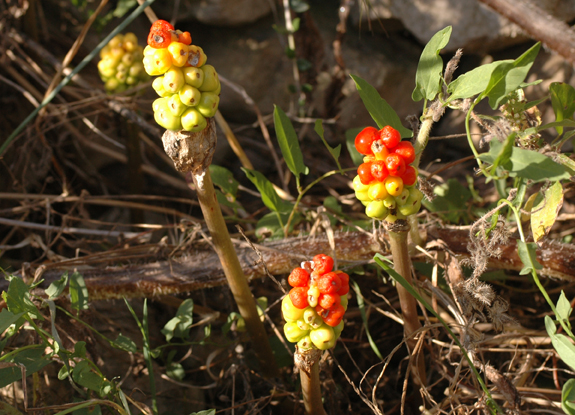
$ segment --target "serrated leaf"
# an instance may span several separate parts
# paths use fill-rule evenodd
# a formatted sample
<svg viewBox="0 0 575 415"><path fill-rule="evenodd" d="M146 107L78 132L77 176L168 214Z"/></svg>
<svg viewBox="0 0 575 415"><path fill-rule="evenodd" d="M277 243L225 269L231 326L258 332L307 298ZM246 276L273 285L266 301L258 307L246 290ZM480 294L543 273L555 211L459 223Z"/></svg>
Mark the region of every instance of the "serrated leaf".
<svg viewBox="0 0 575 415"><path fill-rule="evenodd" d="M134 341L120 333L116 339L113 343L113 346L119 349L134 353L136 353L138 349Z"/></svg>
<svg viewBox="0 0 575 415"><path fill-rule="evenodd" d="M334 159L341 173L343 173L341 166L339 162L339 158L341 151L341 144L334 148L329 145L324 137L324 131L322 121L321 119L317 119L315 123L314 131L319 135L327 149Z"/></svg>
<svg viewBox="0 0 575 415"><path fill-rule="evenodd" d="M511 155L508 162L500 166L508 172L510 177L520 177L531 180L535 182L540 182L550 180L558 180L569 179L569 175L565 168L548 157L535 151L513 147ZM492 140L489 153L480 154L479 158L483 161L493 164L500 153L502 144L496 140Z"/></svg>
<svg viewBox="0 0 575 415"><path fill-rule="evenodd" d="M271 210L275 212L280 212L284 213L292 210L292 204L280 198L273 187L272 183L262 174L255 170L251 170L244 168L242 168L248 178L256 187L261 194L263 203Z"/></svg>
<svg viewBox="0 0 575 415"><path fill-rule="evenodd" d="M354 80L356 87L365 106L372 118L381 129L388 124L399 131L402 138L412 137L413 132L403 126L397 114L393 109L379 94L375 88L366 81L359 77L354 75L350 75L353 80Z"/></svg>
<svg viewBox="0 0 575 415"><path fill-rule="evenodd" d="M556 121L560 121L572 118L575 111L575 88L568 84L557 82L552 82L549 88L552 105L554 113L555 113ZM563 132L563 128L559 126L555 129L560 136Z"/></svg>
<svg viewBox="0 0 575 415"><path fill-rule="evenodd" d="M355 138L357 135L364 128L356 128L350 129L345 131L346 145L351 158L354 164L357 166L361 165L363 162L363 155L356 150L355 145Z"/></svg>
<svg viewBox="0 0 575 415"><path fill-rule="evenodd" d="M541 240L550 230L556 220L563 203L563 191L561 183L557 181L545 191L544 198L532 211L531 218L531 228L535 242Z"/></svg>
<svg viewBox="0 0 575 415"><path fill-rule="evenodd" d="M482 95L489 98L489 104L493 110L499 107L499 106L509 93L516 90L524 81L540 49L541 43L538 42L518 58L512 62L500 64L493 71L485 91Z"/></svg>
<svg viewBox="0 0 575 415"><path fill-rule="evenodd" d="M65 272L60 279L51 283L49 287L44 292L48 295L48 299L51 300L55 299L60 296L65 289L68 282L68 274L69 273Z"/></svg>
<svg viewBox="0 0 575 415"><path fill-rule="evenodd" d="M562 390L562 394L561 401L562 408L566 414L571 415L575 415L575 379L569 379L563 386Z"/></svg>
<svg viewBox="0 0 575 415"><path fill-rule="evenodd" d="M239 183L234 177L231 171L224 167L212 164L209 166L209 170L213 183L220 188L223 192L232 196L236 199Z"/></svg>
<svg viewBox="0 0 575 415"><path fill-rule="evenodd" d="M85 310L89 308L88 303L88 291L83 277L79 272L74 272L70 278L69 288L71 307L76 310Z"/></svg>
<svg viewBox="0 0 575 415"><path fill-rule="evenodd" d="M569 327L570 325L569 320L572 310L570 303L567 299L563 290L562 290L559 298L557 302L556 308L557 318L564 321Z"/></svg>
<svg viewBox="0 0 575 415"><path fill-rule="evenodd" d="M574 370L575 370L575 346L568 337L562 334L556 333L556 327L554 322L549 316L545 316L545 323L546 329L551 340L552 344L559 356L563 361L566 364Z"/></svg>
<svg viewBox="0 0 575 415"><path fill-rule="evenodd" d="M520 271L520 275L524 275L529 273L533 270L537 270L542 269L542 265L538 261L536 255L537 246L536 243L526 243L520 240L517 240L518 255L524 266L522 270Z"/></svg>
<svg viewBox="0 0 575 415"><path fill-rule="evenodd" d="M303 156L297 135L290 120L282 109L274 105L274 122L277 139L286 164L292 173L297 177L301 174L307 174L309 170L305 165L303 160Z"/></svg>
<svg viewBox="0 0 575 415"><path fill-rule="evenodd" d="M443 68L443 61L439 54L442 49L446 46L449 41L453 27L448 26L435 34L426 45L421 55L418 65L416 75L416 86L412 94L413 101L417 102L424 98L430 101L434 99L441 90L441 76Z"/></svg>
<svg viewBox="0 0 575 415"><path fill-rule="evenodd" d="M480 66L460 76L448 85L448 92L451 94L448 99L448 102L457 99L463 99L470 98L481 93L486 89L494 69L498 66L504 63L509 63L513 60L503 60L494 62Z"/></svg>

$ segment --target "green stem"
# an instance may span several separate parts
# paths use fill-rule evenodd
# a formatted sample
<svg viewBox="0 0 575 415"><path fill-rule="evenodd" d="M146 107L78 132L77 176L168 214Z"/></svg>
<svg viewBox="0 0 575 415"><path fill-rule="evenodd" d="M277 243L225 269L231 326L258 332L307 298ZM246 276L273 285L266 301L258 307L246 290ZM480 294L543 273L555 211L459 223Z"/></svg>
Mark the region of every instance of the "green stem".
<svg viewBox="0 0 575 415"><path fill-rule="evenodd" d="M321 385L319 377L319 365L317 361L311 366L309 374L302 370L300 370L300 377L305 409L308 415L326 415L323 405L321 393Z"/></svg>
<svg viewBox="0 0 575 415"><path fill-rule="evenodd" d="M246 323L246 327L252 341L253 348L259 360L263 375L269 378L279 376L279 370L264 327L258 314L255 300L250 290L248 283L238 259L237 254L233 245L218 202L209 170L205 169L199 173L193 173L192 177L206 224L211 235L214 247L219 258L233 296L240 312Z"/></svg>
<svg viewBox="0 0 575 415"><path fill-rule="evenodd" d="M421 156L429 140L430 133L433 122L433 118L429 115L427 110L425 113L423 122L421 123L418 135L414 144L414 146L416 157L413 163L412 162L413 167L418 168L420 161Z"/></svg>

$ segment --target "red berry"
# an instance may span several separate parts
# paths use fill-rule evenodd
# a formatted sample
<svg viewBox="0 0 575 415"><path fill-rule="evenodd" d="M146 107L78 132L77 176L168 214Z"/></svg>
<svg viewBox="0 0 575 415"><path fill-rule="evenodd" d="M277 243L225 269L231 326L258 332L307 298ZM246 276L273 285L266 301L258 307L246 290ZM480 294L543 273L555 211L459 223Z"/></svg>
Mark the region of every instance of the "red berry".
<svg viewBox="0 0 575 415"><path fill-rule="evenodd" d="M402 157L395 153L390 153L385 160L385 164L389 172L389 175L399 177L406 171L406 166L405 162Z"/></svg>
<svg viewBox="0 0 575 415"><path fill-rule="evenodd" d="M404 173L401 177L405 186L410 186L416 183L418 175L418 173L417 169L410 165L405 167L407 168L406 169Z"/></svg>
<svg viewBox="0 0 575 415"><path fill-rule="evenodd" d="M385 162L382 160L377 160L372 163L371 168L371 174L375 180L379 181L381 182L385 180L386 178L390 173L387 168Z"/></svg>
<svg viewBox="0 0 575 415"><path fill-rule="evenodd" d="M304 268L297 268L293 269L288 278L288 282L290 286L295 287L308 287L310 279L310 274Z"/></svg>
<svg viewBox="0 0 575 415"><path fill-rule="evenodd" d="M340 302L340 295L338 294L320 294L319 298L318 305L325 309L330 309L335 304L339 304Z"/></svg>
<svg viewBox="0 0 575 415"><path fill-rule="evenodd" d="M345 312L344 307L340 303L336 303L331 309L327 310L327 313L320 314L327 325L334 327L338 325L341 321Z"/></svg>
<svg viewBox="0 0 575 415"><path fill-rule="evenodd" d="M178 42L182 43L186 45L191 45L192 41L192 40L191 36L189 32L184 32L182 33L178 33Z"/></svg>
<svg viewBox="0 0 575 415"><path fill-rule="evenodd" d="M415 159L415 151L413 146L411 142L407 141L402 141L392 150L404 159L406 165L411 164Z"/></svg>
<svg viewBox="0 0 575 415"><path fill-rule="evenodd" d="M171 42L171 34L169 30L161 29L155 29L151 30L148 36L147 42L152 48L159 49L168 47Z"/></svg>
<svg viewBox="0 0 575 415"><path fill-rule="evenodd" d="M332 258L324 254L319 254L314 256L313 260L314 266L314 272L316 272L320 275L331 272L333 268L334 262Z"/></svg>
<svg viewBox="0 0 575 415"><path fill-rule="evenodd" d="M150 30L162 29L167 30L174 30L174 26L172 25L168 22L164 20L156 20L152 25Z"/></svg>
<svg viewBox="0 0 575 415"><path fill-rule="evenodd" d="M295 287L290 290L289 295L290 299L295 307L299 309L305 309L308 305L307 295L308 287Z"/></svg>
<svg viewBox="0 0 575 415"><path fill-rule="evenodd" d="M371 172L371 168L372 162L368 162L366 163L362 163L359 167L357 171L358 174L360 178L361 183L365 185L369 185L374 179Z"/></svg>
<svg viewBox="0 0 575 415"><path fill-rule="evenodd" d="M349 291L350 287L348 282L345 282L345 284L342 280L342 284L340 290L336 291L339 296L343 296L347 294Z"/></svg>
<svg viewBox="0 0 575 415"><path fill-rule="evenodd" d="M332 294L336 293L340 290L342 285L341 280L338 275L334 272L328 272L317 279L317 286L321 294Z"/></svg>
<svg viewBox="0 0 575 415"><path fill-rule="evenodd" d="M380 137L385 145L390 149L398 145L401 140L401 135L397 130L392 127L388 125L384 127L380 130Z"/></svg>
<svg viewBox="0 0 575 415"><path fill-rule="evenodd" d="M371 148L373 141L378 138L378 130L373 127L366 127L356 136L355 141L355 147L358 152L364 155L372 155L373 153Z"/></svg>
<svg viewBox="0 0 575 415"><path fill-rule="evenodd" d="M348 284L349 282L349 275L341 271L335 271L336 273L339 277L343 285L344 284Z"/></svg>

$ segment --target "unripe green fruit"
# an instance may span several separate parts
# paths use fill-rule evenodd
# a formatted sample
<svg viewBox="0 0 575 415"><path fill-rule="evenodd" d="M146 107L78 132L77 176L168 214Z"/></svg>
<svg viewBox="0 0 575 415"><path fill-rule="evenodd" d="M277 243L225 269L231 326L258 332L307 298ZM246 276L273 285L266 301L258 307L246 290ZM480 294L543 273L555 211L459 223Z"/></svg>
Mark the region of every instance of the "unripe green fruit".
<svg viewBox="0 0 575 415"><path fill-rule="evenodd" d="M308 350L312 348L313 348L313 344L309 335L307 335L302 338L302 339L298 341L297 345L299 349L304 350Z"/></svg>
<svg viewBox="0 0 575 415"><path fill-rule="evenodd" d="M219 100L219 96L211 92L203 92L198 105L197 108L204 117L208 118L213 117L216 113L218 108Z"/></svg>
<svg viewBox="0 0 575 415"><path fill-rule="evenodd" d="M159 109L162 104L163 106L164 98L159 98L155 100L154 100L152 104L152 108L154 112L157 112Z"/></svg>
<svg viewBox="0 0 575 415"><path fill-rule="evenodd" d="M337 326L333 327L334 334L336 338L336 339L340 337L342 330L343 332L344 326L344 322L342 319L341 321Z"/></svg>
<svg viewBox="0 0 575 415"><path fill-rule="evenodd" d="M178 131L182 129L181 121L179 116L174 116L168 107L166 98L164 100L158 103L158 109L154 113L154 118L158 124L166 129L173 131Z"/></svg>
<svg viewBox="0 0 575 415"><path fill-rule="evenodd" d="M172 94L164 89L163 82L163 76L158 76L160 77L155 78L153 82L152 83L152 87L155 91L160 97L168 97L172 95Z"/></svg>
<svg viewBox="0 0 575 415"><path fill-rule="evenodd" d="M340 296L340 304L345 308L343 309L347 310L349 300L347 294Z"/></svg>
<svg viewBox="0 0 575 415"><path fill-rule="evenodd" d="M125 84L132 86L137 84L139 80L137 77L127 75L125 83L127 83Z"/></svg>
<svg viewBox="0 0 575 415"><path fill-rule="evenodd" d="M117 79L114 77L109 79L108 79L105 84L105 89L108 91L113 91L117 89L120 86L121 82Z"/></svg>
<svg viewBox="0 0 575 415"><path fill-rule="evenodd" d="M355 191L356 192L367 192L370 186L368 185L363 184L360 179L359 175L356 175L353 180L352 185L353 183L353 188Z"/></svg>
<svg viewBox="0 0 575 415"><path fill-rule="evenodd" d="M412 188L408 197L404 205L398 208L399 213L403 215L408 216L417 213L421 207L421 203L423 196L422 192L415 188Z"/></svg>
<svg viewBox="0 0 575 415"><path fill-rule="evenodd" d="M397 205L396 201L394 196L389 195L388 197L387 197L383 200L384 206L391 210L395 209Z"/></svg>
<svg viewBox="0 0 575 415"><path fill-rule="evenodd" d="M199 90L202 92L206 92L215 91L218 87L220 82L217 73L215 69L212 65L205 65L202 67L204 74L204 80Z"/></svg>
<svg viewBox="0 0 575 415"><path fill-rule="evenodd" d="M312 328L311 327L308 323L305 322L303 318L301 318L297 320L296 323L301 330L308 331Z"/></svg>
<svg viewBox="0 0 575 415"><path fill-rule="evenodd" d="M122 63L128 67L132 65L134 62L135 58L133 54L129 53L124 53L124 54L121 59L121 63Z"/></svg>
<svg viewBox="0 0 575 415"><path fill-rule="evenodd" d="M323 324L322 326L314 330L310 331L309 335L312 342L318 349L322 350L326 350L335 346L337 339L334 332L333 328L327 325L328 324Z"/></svg>
<svg viewBox="0 0 575 415"><path fill-rule="evenodd" d="M314 329L316 329L320 327L323 323L323 321L321 317L313 308L309 307L305 309L304 308L303 319L304 321Z"/></svg>
<svg viewBox="0 0 575 415"><path fill-rule="evenodd" d="M376 219L382 219L386 217L389 213L389 209L383 205L383 201L371 201L366 207L365 213L369 217Z"/></svg>
<svg viewBox="0 0 575 415"><path fill-rule="evenodd" d="M201 68L191 67L181 68L184 76L185 82L195 88L200 88L204 81L204 72Z"/></svg>
<svg viewBox="0 0 575 415"><path fill-rule="evenodd" d="M314 286L310 287L307 293L308 295L308 302L310 307L316 307L318 303L319 299L320 292L318 287L317 286Z"/></svg>
<svg viewBox="0 0 575 415"><path fill-rule="evenodd" d="M185 104L181 102L180 97L178 94L172 94L168 99L168 104L167 102L168 107L174 116L181 116L183 113L187 108Z"/></svg>
<svg viewBox="0 0 575 415"><path fill-rule="evenodd" d="M397 206L404 206L410 194L410 191L408 187L404 187L401 194L400 195L395 197L395 199Z"/></svg>
<svg viewBox="0 0 575 415"><path fill-rule="evenodd" d="M207 125L207 121L199 111L192 107L188 109L183 113L181 117L181 121L183 128L187 131L194 132L198 132L203 130Z"/></svg>
<svg viewBox="0 0 575 415"><path fill-rule="evenodd" d="M292 343L296 343L304 337L308 335L309 331L301 330L295 322L289 322L284 325L284 333L288 341Z"/></svg>
<svg viewBox="0 0 575 415"><path fill-rule="evenodd" d="M185 83L183 73L179 68L175 67L171 67L165 74L163 78L163 82L164 90L169 92L173 94L178 93Z"/></svg>
<svg viewBox="0 0 575 415"><path fill-rule="evenodd" d="M221 92L221 82L218 82L218 87L212 92L215 94L219 96Z"/></svg>
<svg viewBox="0 0 575 415"><path fill-rule="evenodd" d="M127 72L122 72L118 71L115 76L118 81L120 81L120 83L125 83L127 78Z"/></svg>
<svg viewBox="0 0 575 415"><path fill-rule="evenodd" d="M190 106L194 106L198 105L203 94L196 88L191 86L185 83L179 92L180 99L185 105Z"/></svg>
<svg viewBox="0 0 575 415"><path fill-rule="evenodd" d="M293 304L288 294L282 299L282 308L281 306L283 318L287 321L296 321L304 316L304 309L299 309L293 305Z"/></svg>
<svg viewBox="0 0 575 415"><path fill-rule="evenodd" d="M146 78L143 65L141 62L138 61L133 63L129 70L128 75L134 77L138 77L144 79Z"/></svg>
<svg viewBox="0 0 575 415"><path fill-rule="evenodd" d="M368 194L368 191L355 191L355 195L357 199L363 202L364 201L371 201L371 200Z"/></svg>

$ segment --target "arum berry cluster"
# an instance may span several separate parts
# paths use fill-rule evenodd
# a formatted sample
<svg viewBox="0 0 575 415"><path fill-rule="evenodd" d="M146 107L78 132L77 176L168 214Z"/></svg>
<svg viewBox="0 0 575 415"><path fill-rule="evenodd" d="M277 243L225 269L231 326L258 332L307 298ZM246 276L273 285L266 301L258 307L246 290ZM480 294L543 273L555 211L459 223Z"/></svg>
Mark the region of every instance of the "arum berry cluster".
<svg viewBox="0 0 575 415"><path fill-rule="evenodd" d="M285 320L284 332L288 341L296 343L299 349L306 350L314 348L322 350L330 349L334 346L344 327L343 317L347 308L349 287L349 275L341 271L333 271L334 260L325 254L319 254L314 257L312 261L303 262L300 267L294 269L288 277L288 282L292 288L282 301L282 313Z"/></svg>
<svg viewBox="0 0 575 415"><path fill-rule="evenodd" d="M214 67L206 64L207 58L201 47L192 44L192 39L190 33L177 30L166 21L158 20L152 25L148 38L148 45L143 52L143 62L145 70L150 76L158 76L153 82L152 86L160 97L153 104L155 120L161 126L169 130L175 131L184 130L194 132L202 131L207 125L207 118L213 117L217 112L221 87L218 75Z"/></svg>
<svg viewBox="0 0 575 415"><path fill-rule="evenodd" d="M108 44L100 50L100 60L97 65L101 79L105 84L106 91L110 93L121 92L125 90L129 87L134 86L149 79L145 71L142 63L143 51L143 47L139 45L135 33L127 33L125 34L119 34L112 38Z"/></svg>
<svg viewBox="0 0 575 415"><path fill-rule="evenodd" d="M401 141L400 133L391 126L386 126L379 130L373 127L366 127L355 137L355 146L358 152L364 155L364 161L359 167L353 182L356 197L364 204L366 215L372 218L394 222L398 219L404 219L420 210L423 195L415 186L418 174L417 169L411 165L415 159L415 151L413 145L407 141Z"/></svg>

